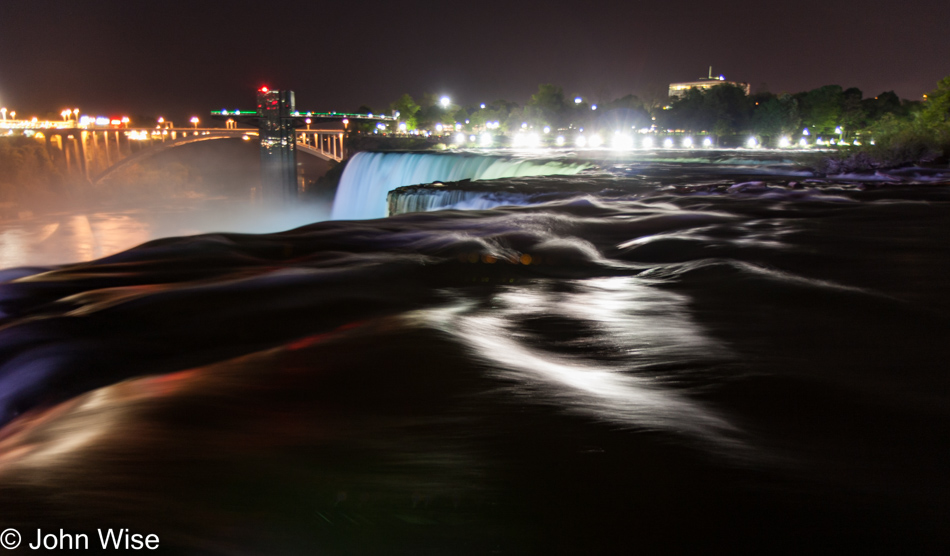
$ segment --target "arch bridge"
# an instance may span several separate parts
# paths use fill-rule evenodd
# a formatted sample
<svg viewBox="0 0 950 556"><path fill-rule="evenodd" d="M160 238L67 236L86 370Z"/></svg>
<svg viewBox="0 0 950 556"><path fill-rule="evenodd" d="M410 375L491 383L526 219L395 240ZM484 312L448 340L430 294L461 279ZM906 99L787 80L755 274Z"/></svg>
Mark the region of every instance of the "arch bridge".
<svg viewBox="0 0 950 556"><path fill-rule="evenodd" d="M241 139L250 140L259 138L259 130L252 128L193 128L187 129L165 128L133 128L105 129L59 128L53 129L24 127L22 131L44 142L54 161L58 161L69 176L77 177L92 183L98 183L117 170L173 148L197 142L226 139ZM340 162L345 158L344 131L335 129L302 129L295 132L297 151L328 161Z"/></svg>
<svg viewBox="0 0 950 556"><path fill-rule="evenodd" d="M43 140L53 159L63 165L68 175L75 176L92 183L97 183L121 168L173 148L202 141L226 139L250 139L254 137L260 140L262 185L266 195L272 198L295 199L301 186L297 173L296 157L298 152L330 161L341 162L346 156L344 138L349 120L384 122L395 121L393 117L364 114L332 112L304 112L296 110L293 91L275 91L263 87L257 93L257 109L253 111L235 110L211 111L212 119L225 120L226 128L173 128L166 124L152 128L77 126L76 122L44 123L39 125L35 122L4 120L5 127L15 128L27 135Z"/></svg>

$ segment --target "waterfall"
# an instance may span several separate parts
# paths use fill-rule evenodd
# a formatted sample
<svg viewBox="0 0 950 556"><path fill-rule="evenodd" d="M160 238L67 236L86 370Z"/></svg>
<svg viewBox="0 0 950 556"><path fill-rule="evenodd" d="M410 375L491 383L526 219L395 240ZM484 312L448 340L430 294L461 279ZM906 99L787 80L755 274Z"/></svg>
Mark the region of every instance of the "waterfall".
<svg viewBox="0 0 950 556"><path fill-rule="evenodd" d="M388 215L387 194L397 187L426 184L438 181L483 180L511 177L575 174L587 168L588 164L536 159L517 159L502 157L465 154L393 153L372 153L362 152L355 155L348 163L341 178L332 210L332 220L370 219L384 217Z"/></svg>
<svg viewBox="0 0 950 556"><path fill-rule="evenodd" d="M483 210L500 206L523 205L530 204L539 197L545 200L551 200L553 194L532 195L510 191L498 192L433 189L410 190L412 191L401 190L391 192L388 197L388 207L390 215L450 209L467 210Z"/></svg>

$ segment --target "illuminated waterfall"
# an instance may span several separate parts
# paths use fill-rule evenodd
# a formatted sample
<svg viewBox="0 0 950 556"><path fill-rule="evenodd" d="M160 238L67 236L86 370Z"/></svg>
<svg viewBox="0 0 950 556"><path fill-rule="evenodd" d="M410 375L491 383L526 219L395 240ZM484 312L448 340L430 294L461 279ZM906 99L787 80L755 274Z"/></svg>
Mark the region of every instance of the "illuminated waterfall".
<svg viewBox="0 0 950 556"><path fill-rule="evenodd" d="M432 183L437 181L484 180L513 177L575 174L587 168L587 164L534 159L515 159L496 156L487 156L463 154L379 153L362 152L354 156L348 163L341 178L332 210L332 220L370 219L384 217L388 215L387 194L397 187Z"/></svg>

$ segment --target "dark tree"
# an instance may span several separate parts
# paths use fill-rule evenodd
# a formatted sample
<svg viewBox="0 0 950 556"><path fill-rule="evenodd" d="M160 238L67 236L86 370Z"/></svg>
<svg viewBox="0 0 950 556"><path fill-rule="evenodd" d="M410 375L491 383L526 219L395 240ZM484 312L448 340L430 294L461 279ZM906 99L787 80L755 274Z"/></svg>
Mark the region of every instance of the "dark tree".
<svg viewBox="0 0 950 556"><path fill-rule="evenodd" d="M802 124L814 134L831 134L837 126L841 125L843 97L843 92L841 87L837 85L828 85L807 92L799 93L794 97L799 101L802 114Z"/></svg>
<svg viewBox="0 0 950 556"><path fill-rule="evenodd" d="M568 120L568 106L565 101L563 89L552 84L542 84L529 100L525 108L525 118L534 125L548 125L555 128L561 127Z"/></svg>

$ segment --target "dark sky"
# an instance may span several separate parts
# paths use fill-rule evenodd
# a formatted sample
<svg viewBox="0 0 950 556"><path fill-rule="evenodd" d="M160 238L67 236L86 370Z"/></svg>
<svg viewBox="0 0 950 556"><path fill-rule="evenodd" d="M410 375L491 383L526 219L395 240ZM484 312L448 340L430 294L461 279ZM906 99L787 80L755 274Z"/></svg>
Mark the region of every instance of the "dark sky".
<svg viewBox="0 0 950 556"><path fill-rule="evenodd" d="M262 85L295 90L299 109L350 111L364 103L379 110L403 92L447 94L463 105L503 98L523 103L542 81L560 84L568 95L581 95L600 101L633 92L642 96L664 90L669 82L704 77L710 64L716 73L776 92L794 92L828 84L860 87L867 97L889 89L915 100L950 73L950 8L945 0L889 2L870 0L739 1L685 0L665 2L576 0L569 2L470 1L414 2L305 1L105 0L0 0L0 103L26 117L77 106L89 114L163 115L179 118L223 108L252 108L254 89Z"/></svg>

